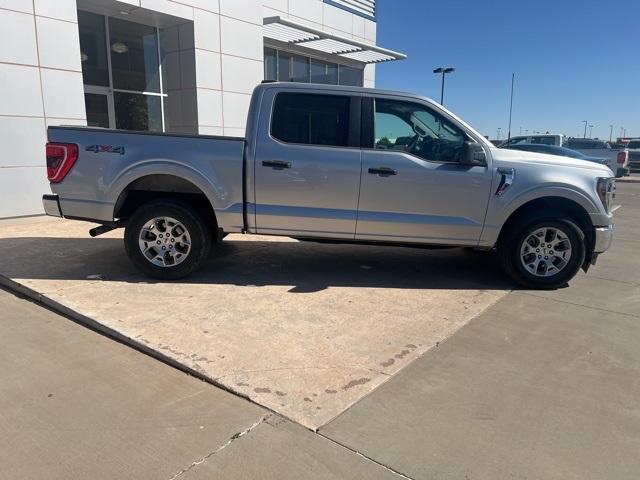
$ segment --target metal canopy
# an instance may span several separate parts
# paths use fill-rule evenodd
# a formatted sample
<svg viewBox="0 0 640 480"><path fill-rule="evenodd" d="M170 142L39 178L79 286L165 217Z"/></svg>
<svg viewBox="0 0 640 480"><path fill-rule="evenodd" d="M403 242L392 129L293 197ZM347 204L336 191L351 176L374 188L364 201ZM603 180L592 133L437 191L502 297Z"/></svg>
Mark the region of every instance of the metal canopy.
<svg viewBox="0 0 640 480"><path fill-rule="evenodd" d="M264 37L329 54L339 56L366 64L405 59L407 55L335 35L275 16L264 19Z"/></svg>

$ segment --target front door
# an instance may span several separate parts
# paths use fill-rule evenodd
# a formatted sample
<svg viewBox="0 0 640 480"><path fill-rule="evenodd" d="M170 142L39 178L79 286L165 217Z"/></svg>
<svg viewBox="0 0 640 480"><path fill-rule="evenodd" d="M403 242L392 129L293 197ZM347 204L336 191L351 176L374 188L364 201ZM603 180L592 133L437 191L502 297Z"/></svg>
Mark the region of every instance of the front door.
<svg viewBox="0 0 640 480"><path fill-rule="evenodd" d="M358 196L361 167L361 152L359 148L359 119L360 97L337 93L333 95L305 93L283 92L275 96L270 124L262 127L257 147L254 171L255 179L255 224L258 233L313 237L317 236L352 239L355 235ZM270 104L268 99L262 104Z"/></svg>
<svg viewBox="0 0 640 480"><path fill-rule="evenodd" d="M381 97L366 100L364 111L373 117L372 128L374 133L363 150L361 188L356 239L416 243L475 245L479 241L489 198L492 179L490 168L483 166L468 166L459 163L466 141L471 140L462 128L427 104Z"/></svg>

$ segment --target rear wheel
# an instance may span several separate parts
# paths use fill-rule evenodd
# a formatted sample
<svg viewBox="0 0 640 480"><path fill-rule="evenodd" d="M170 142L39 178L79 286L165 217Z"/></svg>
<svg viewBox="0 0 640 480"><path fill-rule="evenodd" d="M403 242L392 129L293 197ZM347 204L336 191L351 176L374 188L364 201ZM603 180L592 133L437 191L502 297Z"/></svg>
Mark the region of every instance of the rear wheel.
<svg viewBox="0 0 640 480"><path fill-rule="evenodd" d="M539 218L516 223L509 228L499 246L499 254L503 268L508 275L519 284L527 288L546 289L557 288L564 285L575 276L584 262L586 253L585 238L584 234L578 226L570 220L565 218L543 218Z"/></svg>
<svg viewBox="0 0 640 480"><path fill-rule="evenodd" d="M125 248L130 259L145 275L161 279L176 279L185 277L201 267L208 257L212 240L210 230L198 213L187 204L174 200L168 199L154 201L141 206L133 213L125 229Z"/></svg>

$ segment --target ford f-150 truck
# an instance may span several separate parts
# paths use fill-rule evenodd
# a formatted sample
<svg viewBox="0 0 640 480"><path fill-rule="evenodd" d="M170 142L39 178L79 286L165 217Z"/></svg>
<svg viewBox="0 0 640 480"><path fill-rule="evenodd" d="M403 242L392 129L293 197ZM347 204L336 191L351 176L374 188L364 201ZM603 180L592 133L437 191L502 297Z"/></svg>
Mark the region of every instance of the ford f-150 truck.
<svg viewBox="0 0 640 480"><path fill-rule="evenodd" d="M101 223L89 232L94 236L124 226L125 249L131 261L145 274L162 279L182 278L203 265L212 247L229 233L284 235L301 240L417 246L456 246L495 251L506 272L519 284L533 288L554 288L565 284L582 268L586 271L611 244L613 232L611 205L616 183L608 167L585 161L534 153L495 148L482 135L434 101L411 94L353 87L287 83L264 83L256 87L249 108L246 138L139 133L80 127L48 127L47 168L53 194L43 195L46 214Z"/></svg>

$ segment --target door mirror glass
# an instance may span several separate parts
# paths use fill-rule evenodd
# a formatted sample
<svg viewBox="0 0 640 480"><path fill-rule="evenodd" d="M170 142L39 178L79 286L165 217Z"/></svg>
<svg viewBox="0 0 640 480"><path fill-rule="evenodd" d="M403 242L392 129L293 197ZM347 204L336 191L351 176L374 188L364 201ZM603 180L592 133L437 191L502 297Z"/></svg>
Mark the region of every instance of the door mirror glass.
<svg viewBox="0 0 640 480"><path fill-rule="evenodd" d="M466 141L464 145L464 149L461 158L460 162L462 165L473 166L486 166L487 162L486 153L483 147L479 144L475 142L470 141Z"/></svg>

